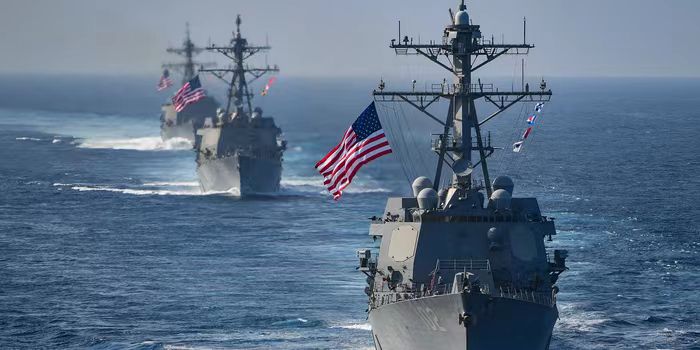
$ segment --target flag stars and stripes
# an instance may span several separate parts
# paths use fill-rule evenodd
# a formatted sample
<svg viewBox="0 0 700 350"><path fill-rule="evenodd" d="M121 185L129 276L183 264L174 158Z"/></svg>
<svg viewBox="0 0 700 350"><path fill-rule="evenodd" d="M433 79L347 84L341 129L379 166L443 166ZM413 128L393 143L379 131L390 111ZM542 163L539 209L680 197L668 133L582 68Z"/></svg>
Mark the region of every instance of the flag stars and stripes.
<svg viewBox="0 0 700 350"><path fill-rule="evenodd" d="M197 102L207 96L206 95L205 91L202 87L198 76L196 76L182 86L176 93L173 97L172 101L176 111L180 112L185 109L186 106Z"/></svg>
<svg viewBox="0 0 700 350"><path fill-rule="evenodd" d="M173 82L169 75L169 70L165 69L159 81L157 88L158 91L162 91L168 88L173 85Z"/></svg>
<svg viewBox="0 0 700 350"><path fill-rule="evenodd" d="M374 102L372 102L345 133L340 143L336 146L322 159L316 164L316 168L324 178L324 184L336 200L340 198L344 189L349 186L353 178L363 165L392 152L391 148L380 123Z"/></svg>

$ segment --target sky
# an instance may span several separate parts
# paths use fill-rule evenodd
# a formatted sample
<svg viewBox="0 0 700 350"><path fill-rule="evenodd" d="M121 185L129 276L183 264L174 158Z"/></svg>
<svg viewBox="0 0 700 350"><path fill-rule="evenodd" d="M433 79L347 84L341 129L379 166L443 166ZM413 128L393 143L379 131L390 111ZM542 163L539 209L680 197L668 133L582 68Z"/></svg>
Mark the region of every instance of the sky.
<svg viewBox="0 0 700 350"><path fill-rule="evenodd" d="M397 22L401 20L403 34L422 41L439 40L449 17L447 9L458 5L457 0L227 0L125 0L115 1L87 0L0 0L0 74L56 74L159 75L161 63L178 59L165 53L167 46L180 45L185 31L185 22L189 22L193 40L199 45L227 43L235 26L236 13L243 16L243 34L253 43L264 44L267 37L273 49L267 56L260 56L257 63L277 63L281 69L281 75L324 78L353 77L431 76L436 70L422 57L397 57L388 46L389 41L397 36ZM466 2L473 23L481 25L482 34L514 43L522 42L522 19L527 16L528 28L527 38L537 46L526 59L527 75L549 77L665 77L700 77L698 36L700 32L700 0L474 0ZM503 58L482 73L486 75L511 77L520 74L520 56ZM199 56L204 61L218 60L214 54Z"/></svg>

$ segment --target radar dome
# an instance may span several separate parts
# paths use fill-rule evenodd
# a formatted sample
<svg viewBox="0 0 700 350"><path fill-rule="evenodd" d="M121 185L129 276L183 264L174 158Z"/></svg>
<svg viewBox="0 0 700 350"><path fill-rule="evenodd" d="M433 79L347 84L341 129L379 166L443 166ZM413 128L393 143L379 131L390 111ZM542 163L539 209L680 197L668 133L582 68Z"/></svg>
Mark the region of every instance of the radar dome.
<svg viewBox="0 0 700 350"><path fill-rule="evenodd" d="M499 189L494 191L490 199L490 203L493 208L500 210L505 210L510 209L511 203L511 197L510 193L503 189Z"/></svg>
<svg viewBox="0 0 700 350"><path fill-rule="evenodd" d="M512 197L514 187L514 183L512 179L510 177L506 176L499 176L494 179L492 186L494 191L501 189L507 191Z"/></svg>
<svg viewBox="0 0 700 350"><path fill-rule="evenodd" d="M417 196L418 205L420 209L435 209L438 204L438 194L434 189L430 188L423 188Z"/></svg>
<svg viewBox="0 0 700 350"><path fill-rule="evenodd" d="M424 189L428 188L432 188L433 185L430 179L426 177L422 176L415 179L412 184L412 188L414 196L417 197L420 192Z"/></svg>
<svg viewBox="0 0 700 350"><path fill-rule="evenodd" d="M446 201L448 193L448 189L444 188L442 188L438 193L439 200L442 204L443 203Z"/></svg>
<svg viewBox="0 0 700 350"><path fill-rule="evenodd" d="M467 11L465 10L460 10L462 11L458 11L455 15L455 25L469 25L470 23L470 19Z"/></svg>

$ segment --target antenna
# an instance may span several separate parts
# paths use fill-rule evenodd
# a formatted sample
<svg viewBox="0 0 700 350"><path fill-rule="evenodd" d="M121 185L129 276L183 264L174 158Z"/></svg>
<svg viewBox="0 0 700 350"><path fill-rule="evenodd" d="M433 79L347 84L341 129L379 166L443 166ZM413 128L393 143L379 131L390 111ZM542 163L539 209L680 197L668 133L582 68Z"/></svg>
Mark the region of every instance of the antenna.
<svg viewBox="0 0 700 350"><path fill-rule="evenodd" d="M261 46L250 45L246 39L242 37L240 29L242 21L239 14L236 19L236 31L234 33L229 45L220 46L216 45L210 45L204 49L220 53L232 61L232 63L228 68L214 69L204 69L199 71L211 74L228 85L228 101L226 105L226 112L227 116L231 112L232 108L241 109L245 106L251 115L253 111L252 102L253 95L250 91L250 84L268 73L275 73L279 71L278 65L271 67L267 64L267 55L265 55L266 67L252 67L244 62L254 55L262 52L266 53L271 48L267 45ZM266 42L269 40L266 34Z"/></svg>
<svg viewBox="0 0 700 350"><path fill-rule="evenodd" d="M523 19L523 44L525 44L527 43L526 38L526 29L527 21L525 16Z"/></svg>
<svg viewBox="0 0 700 350"><path fill-rule="evenodd" d="M398 24L398 39L400 42L401 38L401 22L399 19Z"/></svg>
<svg viewBox="0 0 700 350"><path fill-rule="evenodd" d="M525 86L524 75L524 66L525 68L524 58L522 58L521 61L521 86L524 91Z"/></svg>
<svg viewBox="0 0 700 350"><path fill-rule="evenodd" d="M454 75L454 81L446 87L429 90L427 82L425 91L419 91L415 79L406 91L386 91L384 81L380 83L381 88L372 92L376 102L405 102L444 127L444 131L433 143L433 149L438 155L439 159L435 178L433 181L434 189L439 187L441 167L443 163L451 167L454 174L452 185L462 191L470 191L479 190L479 186L474 186L471 171L480 164L485 184L486 193L489 198L492 192L488 173L487 160L496 149L490 145L489 135L482 135L481 126L510 108L518 102L529 101L541 102L548 101L552 94L551 90L530 91L529 87L524 78L525 61L521 60L521 89L515 90L515 79L512 79L512 91L500 90L492 84L485 84L476 78L472 79L474 72L503 55L525 55L535 46L525 43L506 43L503 36L500 44L495 44L493 35L491 41L473 39L483 37L478 25L455 26L449 25L443 30L443 41L427 40L428 44L423 43L422 35L417 43L402 34L400 20L398 26L399 40L392 40L390 46L399 55L421 55ZM475 102L482 99L488 101L496 107L496 111L481 120L478 119ZM427 109L441 99L449 101L450 105L446 119L438 118ZM466 11L465 0L460 0L459 11ZM525 18L523 40L527 41ZM476 152L478 161L471 163ZM517 72L517 60L514 67ZM450 15L456 14L449 10ZM450 45L445 42L455 43ZM443 86L448 82L443 81Z"/></svg>

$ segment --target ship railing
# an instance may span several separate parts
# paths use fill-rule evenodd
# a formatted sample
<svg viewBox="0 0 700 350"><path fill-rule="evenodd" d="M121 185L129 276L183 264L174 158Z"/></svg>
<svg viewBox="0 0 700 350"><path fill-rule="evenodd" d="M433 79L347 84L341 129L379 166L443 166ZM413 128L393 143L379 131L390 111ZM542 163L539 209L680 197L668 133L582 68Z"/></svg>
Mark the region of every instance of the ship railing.
<svg viewBox="0 0 700 350"><path fill-rule="evenodd" d="M508 287L504 287L500 286L498 291L500 297L507 298L535 303L543 305L552 306L556 304L556 300L553 293L539 292L520 288Z"/></svg>
<svg viewBox="0 0 700 350"><path fill-rule="evenodd" d="M447 270L450 271L457 271L466 272L470 271L483 270L490 271L491 269L490 263L489 259L454 259L452 260L438 260L436 265L437 265L439 271Z"/></svg>
<svg viewBox="0 0 700 350"><path fill-rule="evenodd" d="M409 284L403 285L399 288L391 289L383 285L379 289L375 289L370 301L371 305L375 308L381 306L398 302L422 298L449 294L453 294L453 283L447 284L440 284L430 289L423 285L416 288L411 288L416 284ZM488 285L484 285L480 286L480 293L487 295L491 294L490 289ZM461 289L458 293L462 293Z"/></svg>
<svg viewBox="0 0 700 350"><path fill-rule="evenodd" d="M424 287L417 289L413 289L400 288L390 289L383 286L379 289L374 291L370 299L370 304L374 308L393 303L434 296L462 293L464 290L453 291L453 284L441 284L430 289ZM554 291L550 293L535 291L521 288L507 287L500 287L493 294L488 285L483 285L478 288L481 294L529 302L547 306L552 306L556 305L556 295Z"/></svg>
<svg viewBox="0 0 700 350"><path fill-rule="evenodd" d="M442 82L444 83L435 83L431 84L431 92L445 95L449 94L453 94L461 92L494 92L494 84L470 84L468 89L464 84Z"/></svg>

